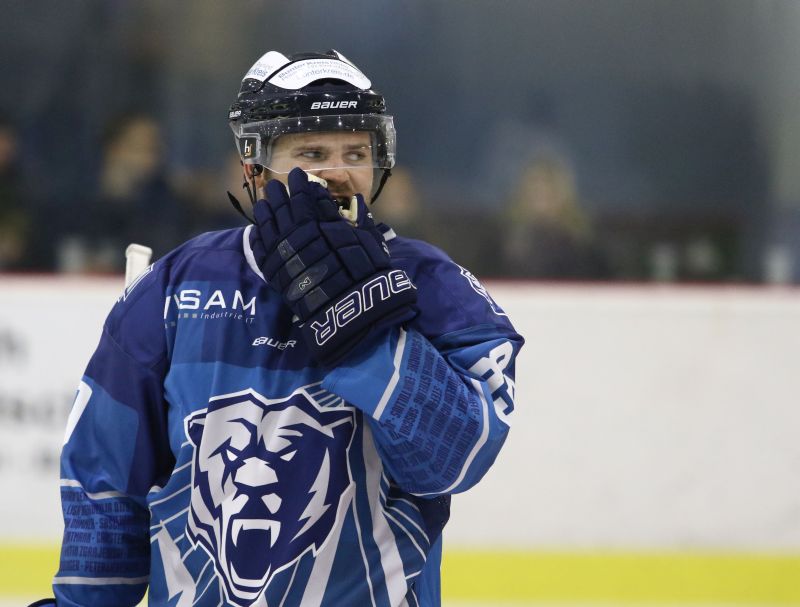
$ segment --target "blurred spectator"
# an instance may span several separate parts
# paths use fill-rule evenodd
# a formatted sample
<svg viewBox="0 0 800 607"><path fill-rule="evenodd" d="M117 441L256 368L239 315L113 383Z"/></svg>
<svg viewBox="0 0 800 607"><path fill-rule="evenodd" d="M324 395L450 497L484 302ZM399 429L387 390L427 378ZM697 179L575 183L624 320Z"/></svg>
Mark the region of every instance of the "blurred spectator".
<svg viewBox="0 0 800 607"><path fill-rule="evenodd" d="M17 163L17 137L14 127L4 119L0 118L0 270L19 269L26 267L26 251L30 225L30 210L23 195Z"/></svg>
<svg viewBox="0 0 800 607"><path fill-rule="evenodd" d="M243 187L243 177L241 161L237 152L233 151L228 153L222 166L214 170L186 170L176 176L176 186L189 207L186 225L189 235L195 235L205 232L240 226L245 221L231 205L226 192L231 192L239 201L244 211L251 215L249 198Z"/></svg>
<svg viewBox="0 0 800 607"><path fill-rule="evenodd" d="M764 241L764 249L762 253L762 278L764 282L771 284L800 284L800 205L776 205Z"/></svg>
<svg viewBox="0 0 800 607"><path fill-rule="evenodd" d="M79 223L72 225L69 235L61 242L59 254L59 268L64 271L117 272L125 268L124 250L132 241L153 247L155 259L164 254L185 240L190 234L188 208L169 183L164 162L164 149L160 128L153 119L145 115L127 115L113 122L104 137L102 161L96 187L96 193L87 212L81 214Z"/></svg>
<svg viewBox="0 0 800 607"><path fill-rule="evenodd" d="M433 233L428 241L441 248L458 264L468 269L473 274L481 279L500 277L504 275L502 264L497 251L504 234L496 225L496 214L493 209L486 206L465 205L461 207L450 205L437 209L435 215L427 222Z"/></svg>
<svg viewBox="0 0 800 607"><path fill-rule="evenodd" d="M503 218L504 234L498 245L502 253L503 273L507 276L546 279L606 279L609 274L608 264L594 240L589 219L579 205L573 175L566 165L555 157L541 156L524 169Z"/></svg>
<svg viewBox="0 0 800 607"><path fill-rule="evenodd" d="M394 167L392 173L372 210L373 214L377 221L384 222L394 229L397 234L406 237L420 239L428 241L435 241L435 234L440 231L438 226L432 224L432 216L431 209L424 205L421 199L413 177L409 169L402 167Z"/></svg>

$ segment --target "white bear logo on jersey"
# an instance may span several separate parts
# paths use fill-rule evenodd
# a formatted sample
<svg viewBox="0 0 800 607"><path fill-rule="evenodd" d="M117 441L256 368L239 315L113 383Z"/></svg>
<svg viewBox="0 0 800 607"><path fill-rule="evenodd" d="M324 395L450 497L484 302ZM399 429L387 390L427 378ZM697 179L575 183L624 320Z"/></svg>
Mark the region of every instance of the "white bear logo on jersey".
<svg viewBox="0 0 800 607"><path fill-rule="evenodd" d="M354 409L345 406L322 407L306 388L301 388L285 399L269 399L251 390L212 398L207 408L189 416L185 421L186 435L194 446L191 505L187 525L187 537L208 552L222 581L228 601L235 605L248 605L260 595L275 575L295 563L311 549L315 555L327 541L352 492L347 457L354 431Z"/></svg>

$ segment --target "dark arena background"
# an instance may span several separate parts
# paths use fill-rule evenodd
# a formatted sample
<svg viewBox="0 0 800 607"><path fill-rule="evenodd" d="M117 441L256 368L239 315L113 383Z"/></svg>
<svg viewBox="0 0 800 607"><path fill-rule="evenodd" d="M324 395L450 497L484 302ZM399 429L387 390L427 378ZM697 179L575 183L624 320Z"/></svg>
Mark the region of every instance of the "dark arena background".
<svg viewBox="0 0 800 607"><path fill-rule="evenodd" d="M401 234L435 243L482 281L528 342L517 362L517 403L509 439L492 470L475 489L453 498L453 516L444 533L443 596L445 607L521 605L670 605L675 606L800 605L800 408L800 289L800 2L772 0L356 0L346 2L217 0L4 0L0 5L0 461L0 607L23 605L48 595L63 530L59 501L59 454L76 388L108 311L124 289L125 249L132 242L152 247L156 259L195 234L244 224L226 198L228 189L247 201L227 114L245 72L263 52L337 49L362 69L385 96L398 133L398 163L373 213Z"/></svg>

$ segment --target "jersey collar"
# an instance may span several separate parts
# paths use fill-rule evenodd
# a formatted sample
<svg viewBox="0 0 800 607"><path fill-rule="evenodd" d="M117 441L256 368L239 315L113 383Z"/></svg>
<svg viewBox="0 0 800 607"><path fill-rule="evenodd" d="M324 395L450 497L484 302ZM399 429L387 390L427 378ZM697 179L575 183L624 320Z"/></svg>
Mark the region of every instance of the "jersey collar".
<svg viewBox="0 0 800 607"><path fill-rule="evenodd" d="M267 282L257 263L256 262L250 242L250 234L255 225L250 224L243 229L243 239L242 243L244 256L250 269L262 279L265 283Z"/></svg>

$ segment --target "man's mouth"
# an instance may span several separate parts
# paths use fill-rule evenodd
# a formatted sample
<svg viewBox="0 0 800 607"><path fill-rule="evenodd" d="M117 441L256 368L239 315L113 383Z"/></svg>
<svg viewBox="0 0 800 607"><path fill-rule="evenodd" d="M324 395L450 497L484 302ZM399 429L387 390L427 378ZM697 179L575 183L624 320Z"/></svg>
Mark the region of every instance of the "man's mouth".
<svg viewBox="0 0 800 607"><path fill-rule="evenodd" d="M343 194L332 193L331 195L335 202L342 208L349 209L351 201L351 197Z"/></svg>

